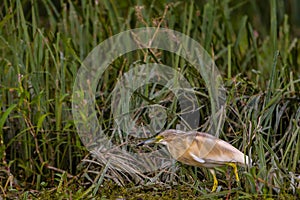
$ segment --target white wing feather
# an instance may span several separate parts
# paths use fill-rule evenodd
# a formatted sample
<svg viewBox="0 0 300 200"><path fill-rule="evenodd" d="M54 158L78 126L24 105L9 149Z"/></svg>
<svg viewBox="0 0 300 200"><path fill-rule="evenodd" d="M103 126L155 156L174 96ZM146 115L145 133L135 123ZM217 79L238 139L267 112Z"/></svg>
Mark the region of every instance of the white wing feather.
<svg viewBox="0 0 300 200"><path fill-rule="evenodd" d="M205 159L204 161L202 158L200 158L192 153L190 153L190 154L194 160L200 163L205 163Z"/></svg>

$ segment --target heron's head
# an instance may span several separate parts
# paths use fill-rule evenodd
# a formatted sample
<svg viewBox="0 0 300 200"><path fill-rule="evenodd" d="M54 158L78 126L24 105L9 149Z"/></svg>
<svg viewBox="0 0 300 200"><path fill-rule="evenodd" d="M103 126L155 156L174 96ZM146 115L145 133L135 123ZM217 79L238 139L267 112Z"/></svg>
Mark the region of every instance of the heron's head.
<svg viewBox="0 0 300 200"><path fill-rule="evenodd" d="M141 146L147 144L158 143L162 144L167 145L175 138L180 134L178 131L179 130L175 130L171 129L172 130L168 130L160 133L156 136L147 140L144 141L138 144L138 146Z"/></svg>

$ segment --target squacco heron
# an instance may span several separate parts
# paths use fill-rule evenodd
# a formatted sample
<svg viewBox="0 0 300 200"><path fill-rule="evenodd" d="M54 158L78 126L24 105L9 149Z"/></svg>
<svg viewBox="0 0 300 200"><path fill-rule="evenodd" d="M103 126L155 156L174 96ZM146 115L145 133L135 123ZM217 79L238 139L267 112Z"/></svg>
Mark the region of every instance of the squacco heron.
<svg viewBox="0 0 300 200"><path fill-rule="evenodd" d="M213 176L214 182L212 192L216 190L218 183L214 169L214 167L218 167L226 165L230 166L233 168L235 175L237 181L239 181L238 173L236 164L240 165L245 166L249 164L249 158L240 151L234 147L230 144L207 133L200 132L194 131L187 132L171 129L160 133L155 137L147 140L137 145L140 146L146 144L154 143L158 143L166 145L169 152L174 159L188 165L200 167L204 167L209 168L209 170Z"/></svg>

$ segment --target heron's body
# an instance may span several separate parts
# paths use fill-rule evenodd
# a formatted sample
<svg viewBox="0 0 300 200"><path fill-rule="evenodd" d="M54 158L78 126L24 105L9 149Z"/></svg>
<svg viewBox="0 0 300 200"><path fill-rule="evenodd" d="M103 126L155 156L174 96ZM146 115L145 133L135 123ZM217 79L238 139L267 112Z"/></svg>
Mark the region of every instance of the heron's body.
<svg viewBox="0 0 300 200"><path fill-rule="evenodd" d="M216 190L218 182L216 178L215 172L213 168L226 165L233 166L237 181L239 181L236 164L240 165L245 166L249 164L249 158L240 151L234 147L230 144L207 133L199 132L195 131L185 132L177 130L171 129L163 132L159 134L154 138L147 140L140 144L141 145L151 143L160 143L166 145L169 151L173 158L185 164L193 166L209 168L213 176L214 180L214 185L212 191Z"/></svg>
<svg viewBox="0 0 300 200"><path fill-rule="evenodd" d="M246 156L240 151L228 143L209 134L201 132L192 131L187 133L180 131L171 129L163 132L159 135L164 136L165 142L160 142L167 146L168 150L172 156L174 158L182 163L194 166L210 168L221 166L227 163L235 163L243 166L248 164L248 157ZM169 133L173 139L168 139L170 136L168 138ZM179 147L178 143L182 144Z"/></svg>

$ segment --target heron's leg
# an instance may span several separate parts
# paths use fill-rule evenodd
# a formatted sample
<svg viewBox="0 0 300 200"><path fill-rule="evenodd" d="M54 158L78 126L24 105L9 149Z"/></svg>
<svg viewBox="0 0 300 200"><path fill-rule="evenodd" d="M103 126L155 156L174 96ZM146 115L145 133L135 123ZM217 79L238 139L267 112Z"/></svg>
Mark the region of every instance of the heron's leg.
<svg viewBox="0 0 300 200"><path fill-rule="evenodd" d="M216 177L215 170L213 169L209 169L209 170L213 176L214 181L212 191L213 192L217 189L218 183L218 181Z"/></svg>
<svg viewBox="0 0 300 200"><path fill-rule="evenodd" d="M239 179L237 167L235 163L227 163L227 165L231 166L233 168L236 178L236 179L239 183L240 180Z"/></svg>

